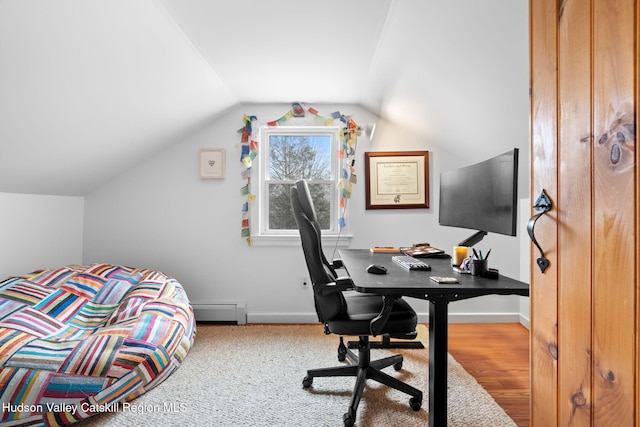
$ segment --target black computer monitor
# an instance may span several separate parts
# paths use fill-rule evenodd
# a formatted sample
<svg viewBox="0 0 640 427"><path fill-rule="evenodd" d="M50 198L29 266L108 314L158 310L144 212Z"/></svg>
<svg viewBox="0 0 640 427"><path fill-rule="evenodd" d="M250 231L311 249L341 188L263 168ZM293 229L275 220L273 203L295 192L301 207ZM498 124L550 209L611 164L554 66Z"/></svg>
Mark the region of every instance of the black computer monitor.
<svg viewBox="0 0 640 427"><path fill-rule="evenodd" d="M518 157L518 149L515 148L505 153L469 166L441 173L440 178L439 211L439 225L451 226L470 229L478 231L458 245L462 246L472 246L477 243L489 232L499 233L512 236L516 236L517 214Z"/></svg>

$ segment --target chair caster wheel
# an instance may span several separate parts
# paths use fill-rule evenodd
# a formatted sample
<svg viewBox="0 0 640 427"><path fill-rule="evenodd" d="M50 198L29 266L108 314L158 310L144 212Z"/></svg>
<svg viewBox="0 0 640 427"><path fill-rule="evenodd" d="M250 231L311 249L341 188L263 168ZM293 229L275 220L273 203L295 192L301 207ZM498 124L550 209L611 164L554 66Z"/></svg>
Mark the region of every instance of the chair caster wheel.
<svg viewBox="0 0 640 427"><path fill-rule="evenodd" d="M302 382L303 388L308 388L312 386L313 381L313 377L305 376Z"/></svg>
<svg viewBox="0 0 640 427"><path fill-rule="evenodd" d="M409 404L412 410L417 411L419 411L421 408L422 401L415 398L411 398L409 402Z"/></svg>
<svg viewBox="0 0 640 427"><path fill-rule="evenodd" d="M395 370L395 371L399 371L401 370L403 365L402 362L399 362L393 365L393 366Z"/></svg>
<svg viewBox="0 0 640 427"><path fill-rule="evenodd" d="M350 416L349 413L345 413L343 417L344 426L347 427L353 427L355 423L355 417Z"/></svg>

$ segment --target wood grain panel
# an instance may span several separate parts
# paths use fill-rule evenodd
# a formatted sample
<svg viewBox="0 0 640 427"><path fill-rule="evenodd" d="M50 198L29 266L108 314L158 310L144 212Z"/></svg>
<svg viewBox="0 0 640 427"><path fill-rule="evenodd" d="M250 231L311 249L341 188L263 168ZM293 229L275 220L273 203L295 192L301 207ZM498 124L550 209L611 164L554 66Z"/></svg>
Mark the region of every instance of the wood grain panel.
<svg viewBox="0 0 640 427"><path fill-rule="evenodd" d="M593 420L595 425L633 425L635 396L635 300L635 270L629 266L635 265L635 243L630 237L635 235L635 176L634 39L635 5L633 0L594 0L593 36L594 138L594 254L593 260L594 272L593 367L594 371L593 406Z"/></svg>
<svg viewBox="0 0 640 427"><path fill-rule="evenodd" d="M547 220L536 231L536 236L553 244L543 243L551 261L548 271L540 275L535 262L536 252L532 253L531 294L531 323L532 425L558 425L623 426L640 425L640 356L638 351L640 328L640 306L638 249L640 245L640 174L638 170L640 155L636 149L640 72L638 68L640 48L638 0L530 0L531 22L531 64L532 90L531 109L532 179L531 196L534 201L542 187L546 189L555 205L556 229ZM543 348L553 349L554 331L557 335L557 363ZM557 331L549 326L556 315ZM552 109L552 103L558 107L557 118ZM551 69L557 65L557 76ZM557 126L557 141L553 138Z"/></svg>
<svg viewBox="0 0 640 427"><path fill-rule="evenodd" d="M637 284L640 280L640 262L636 262L635 276L634 283L636 283L636 320L635 331L636 353L635 382L636 395L635 402L635 408L640 408L640 351L638 350L640 343L640 315L637 314L640 309L640 291ZM638 0L635 1L635 17L636 23L635 44L636 48L634 61L635 67L635 99L634 104L636 108L636 113L635 120L636 124L640 121L640 68L638 65L640 58L640 6ZM634 259L638 260L640 256L640 198L638 195L640 191L640 173L638 169L640 165L640 150L636 150L635 164L636 166L636 181L635 185L636 193L636 205L635 209L636 213ZM636 409L636 416L635 425L640 427L640 410ZM638 139L638 130L636 125L636 140Z"/></svg>
<svg viewBox="0 0 640 427"><path fill-rule="evenodd" d="M530 197L533 202L544 188L552 201L557 200L557 153L556 149L557 137L557 47L557 21L558 13L556 1L542 0L530 0L531 127L531 182ZM538 268L535 260L539 255L536 248L532 246L531 275L531 393L532 399L531 424L535 426L551 426L557 424L557 259L557 215L555 207L536 223L535 233L550 262L550 266L543 275Z"/></svg>
<svg viewBox="0 0 640 427"><path fill-rule="evenodd" d="M558 276L560 285L558 289L558 373L559 377L558 394L558 426L589 426L591 418L591 352L591 312L592 300L591 278L592 236L591 195L592 156L591 101L591 6L589 1L574 2L563 2L559 16L558 64L560 117L558 150L559 154L558 201L558 244L560 249L558 255Z"/></svg>

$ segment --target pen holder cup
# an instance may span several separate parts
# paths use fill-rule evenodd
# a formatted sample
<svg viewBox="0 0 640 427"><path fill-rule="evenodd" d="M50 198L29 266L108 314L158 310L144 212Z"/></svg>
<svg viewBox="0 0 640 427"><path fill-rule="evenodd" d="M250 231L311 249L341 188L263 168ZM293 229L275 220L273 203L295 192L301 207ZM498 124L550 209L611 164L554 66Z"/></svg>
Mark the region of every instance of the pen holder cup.
<svg viewBox="0 0 640 427"><path fill-rule="evenodd" d="M471 263L471 275L474 276L481 276L485 275L487 271L488 265L487 259L473 259Z"/></svg>

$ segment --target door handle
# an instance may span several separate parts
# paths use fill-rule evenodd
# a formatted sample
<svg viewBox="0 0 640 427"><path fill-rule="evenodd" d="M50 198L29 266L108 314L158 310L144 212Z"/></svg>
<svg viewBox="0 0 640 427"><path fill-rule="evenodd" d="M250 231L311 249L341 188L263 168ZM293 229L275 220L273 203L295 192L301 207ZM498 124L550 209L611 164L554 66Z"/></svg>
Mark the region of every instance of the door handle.
<svg viewBox="0 0 640 427"><path fill-rule="evenodd" d="M537 264L543 274L550 264L548 259L544 255L543 251L536 239L534 233L535 224L539 218L550 210L552 205L551 201L546 193L544 188L533 205L533 208L540 212L529 219L527 226L527 230L530 238L540 253L540 257L537 258Z"/></svg>

